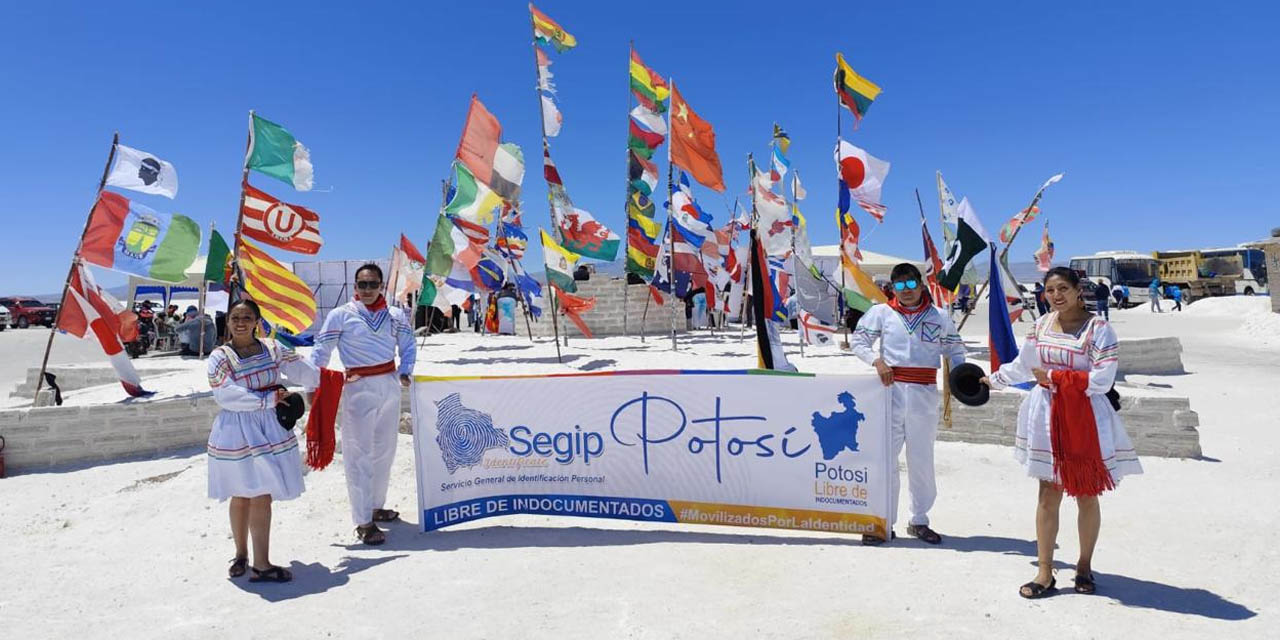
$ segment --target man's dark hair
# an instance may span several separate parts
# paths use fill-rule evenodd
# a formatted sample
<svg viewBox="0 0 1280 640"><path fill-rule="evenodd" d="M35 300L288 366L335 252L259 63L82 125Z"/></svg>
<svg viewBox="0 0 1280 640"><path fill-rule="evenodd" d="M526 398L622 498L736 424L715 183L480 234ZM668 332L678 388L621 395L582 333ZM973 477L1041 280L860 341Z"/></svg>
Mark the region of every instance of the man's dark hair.
<svg viewBox="0 0 1280 640"><path fill-rule="evenodd" d="M358 268L355 273L355 277L358 278L361 271L369 270L377 274L379 281L383 281L384 279L383 272L377 264L373 263L365 263Z"/></svg>
<svg viewBox="0 0 1280 640"><path fill-rule="evenodd" d="M918 268L914 265L910 263L900 263L894 267L891 273L890 281L895 281L901 278L910 278L918 281L922 280L922 276Z"/></svg>

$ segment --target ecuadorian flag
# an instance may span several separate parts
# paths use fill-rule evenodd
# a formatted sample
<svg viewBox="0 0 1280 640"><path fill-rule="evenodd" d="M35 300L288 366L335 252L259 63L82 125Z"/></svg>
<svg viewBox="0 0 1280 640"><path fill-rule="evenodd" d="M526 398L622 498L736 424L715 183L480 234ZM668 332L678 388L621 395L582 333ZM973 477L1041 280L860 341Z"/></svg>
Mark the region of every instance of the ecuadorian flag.
<svg viewBox="0 0 1280 640"><path fill-rule="evenodd" d="M862 118L881 91L880 87L855 72L847 63L838 51L836 55L837 66L834 77L835 90L841 103L851 111L858 120Z"/></svg>

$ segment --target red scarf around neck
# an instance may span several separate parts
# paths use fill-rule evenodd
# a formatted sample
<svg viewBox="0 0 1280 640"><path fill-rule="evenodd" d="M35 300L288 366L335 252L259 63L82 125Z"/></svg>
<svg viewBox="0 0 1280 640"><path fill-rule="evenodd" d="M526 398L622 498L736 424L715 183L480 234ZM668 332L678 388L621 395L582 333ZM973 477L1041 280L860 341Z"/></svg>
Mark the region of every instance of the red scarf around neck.
<svg viewBox="0 0 1280 640"><path fill-rule="evenodd" d="M897 297L891 298L887 304L896 311L904 315L915 315L927 309L931 304L931 298L928 291L923 291L921 301L916 307L907 307L901 303Z"/></svg>
<svg viewBox="0 0 1280 640"><path fill-rule="evenodd" d="M387 307L385 296L380 294L376 301L371 305L364 305L369 312L374 313L386 309ZM363 304L358 296L353 296L353 302L359 304Z"/></svg>

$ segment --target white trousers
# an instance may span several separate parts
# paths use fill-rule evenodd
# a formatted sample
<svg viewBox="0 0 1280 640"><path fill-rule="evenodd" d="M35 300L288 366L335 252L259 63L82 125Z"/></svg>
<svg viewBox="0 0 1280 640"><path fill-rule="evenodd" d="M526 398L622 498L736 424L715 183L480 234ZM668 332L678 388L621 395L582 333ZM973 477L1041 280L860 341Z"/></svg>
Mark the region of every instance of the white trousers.
<svg viewBox="0 0 1280 640"><path fill-rule="evenodd" d="M362 378L344 384L340 412L342 455L353 521L357 526L371 522L373 511L384 507L398 436L401 396L401 388L397 374L385 374Z"/></svg>
<svg viewBox="0 0 1280 640"><path fill-rule="evenodd" d="M905 444L907 463L908 489L910 500L910 525L929 525L928 512L934 504L937 495L934 464L934 444L937 432L939 397L938 388L933 385L894 382L891 387L892 404L890 416L893 466L890 489L891 497L890 527L897 522L901 481L897 465Z"/></svg>

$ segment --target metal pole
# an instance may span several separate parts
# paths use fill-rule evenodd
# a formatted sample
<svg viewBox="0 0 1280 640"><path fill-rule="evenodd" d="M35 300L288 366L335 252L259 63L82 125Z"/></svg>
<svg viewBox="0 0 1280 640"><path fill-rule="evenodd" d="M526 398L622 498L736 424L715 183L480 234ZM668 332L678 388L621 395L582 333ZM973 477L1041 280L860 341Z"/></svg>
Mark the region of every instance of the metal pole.
<svg viewBox="0 0 1280 640"><path fill-rule="evenodd" d="M81 237L77 243L68 271L57 312L47 340L40 370L36 383L33 407L38 399L43 384L53 340L58 328L61 316L67 302L66 298L73 274L79 263L80 255L83 243L92 218L92 213L103 190L114 158L119 136L118 131L113 133L113 138L104 170L89 213L86 218Z"/></svg>
<svg viewBox="0 0 1280 640"><path fill-rule="evenodd" d="M668 262L669 282L671 297L671 331L672 351L677 350L676 333L676 285L674 278L674 240L673 233L674 229L673 220L673 176L672 145L669 141L668 146L668 193L667 206L668 210L667 229L669 248ZM671 121L673 109L668 109L668 135L672 132ZM675 93L674 79L669 77L669 85Z"/></svg>
<svg viewBox="0 0 1280 640"><path fill-rule="evenodd" d="M843 233L844 219L839 219L838 224L838 256L840 260L841 289L837 298L837 316L844 333L844 339L840 345L841 349L850 349L849 328L841 312L844 308L844 293L846 286L846 270L843 264L844 257L843 252ZM836 92L837 133L836 168L838 176L840 169L840 146L842 131L842 105Z"/></svg>
<svg viewBox="0 0 1280 640"><path fill-rule="evenodd" d="M630 165L631 150L628 143L625 153L626 165L625 169L627 177L624 190L624 223L623 227L626 240L624 251L624 271L623 275L624 305L623 309L624 321L624 336L629 336L629 306L628 302L629 290L628 271L625 266L626 262L626 254L630 244L629 234L624 231L629 229L629 220L630 216L629 209L631 190L629 173ZM630 111L633 107L634 97L630 89L630 80L627 93L628 97L628 125L630 125ZM634 53L634 40L629 42L629 50L628 67L630 64L631 57Z"/></svg>

